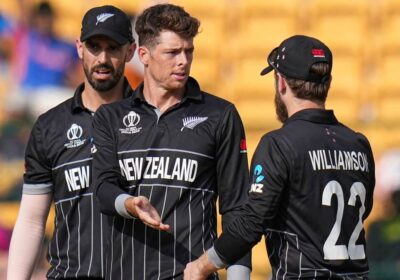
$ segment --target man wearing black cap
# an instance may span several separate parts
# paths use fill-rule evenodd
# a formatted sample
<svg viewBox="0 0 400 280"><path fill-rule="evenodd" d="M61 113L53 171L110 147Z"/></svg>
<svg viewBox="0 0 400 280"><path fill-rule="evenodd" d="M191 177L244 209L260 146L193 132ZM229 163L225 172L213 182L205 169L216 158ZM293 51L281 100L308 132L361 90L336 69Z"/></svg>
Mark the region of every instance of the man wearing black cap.
<svg viewBox="0 0 400 280"><path fill-rule="evenodd" d="M48 252L49 269L47 275L47 279L103 279L105 272L104 260L106 252L104 251L105 219L100 212L97 202L93 197L93 191L91 171L92 155L97 150L92 141L92 119L97 109L103 104L110 103L131 95L132 91L124 76L125 63L131 60L135 49L130 20L124 12L112 6L103 6L90 9L83 18L80 40L76 41L77 52L82 62L86 80L77 88L73 97L40 116L32 129L31 136L26 150L23 192L20 210L13 234L10 248L7 280L30 279L41 247L45 226L52 200L55 206L55 228Z"/></svg>
<svg viewBox="0 0 400 280"><path fill-rule="evenodd" d="M276 94L275 100L277 116L284 126L263 136L253 157L251 169L252 176L249 200L241 209L240 213L219 238L211 249L197 260L187 265L184 279L205 279L208 274L233 262L251 249L265 233L269 259L272 267L272 279L368 279L368 266L363 222L371 211L375 180L374 173L374 160L369 142L363 135L352 130L337 121L332 110L325 110L325 102L331 80L332 54L328 47L315 38L296 35L282 42L280 46L272 51L268 58L269 66L260 73L264 75L274 70Z"/></svg>

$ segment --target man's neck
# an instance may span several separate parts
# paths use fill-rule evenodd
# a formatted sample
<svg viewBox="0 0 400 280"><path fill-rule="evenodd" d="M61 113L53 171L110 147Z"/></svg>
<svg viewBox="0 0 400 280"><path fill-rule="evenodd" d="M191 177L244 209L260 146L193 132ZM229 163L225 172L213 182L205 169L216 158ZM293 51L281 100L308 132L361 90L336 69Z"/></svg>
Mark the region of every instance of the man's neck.
<svg viewBox="0 0 400 280"><path fill-rule="evenodd" d="M325 104L323 103L319 103L309 100L294 98L290 105L287 108L289 117L295 113L302 110L307 109L325 109Z"/></svg>
<svg viewBox="0 0 400 280"><path fill-rule="evenodd" d="M151 83L148 83L144 82L143 94L146 101L150 104L157 108L163 113L173 106L180 102L182 100L184 93L184 88L171 91L160 87L158 87Z"/></svg>
<svg viewBox="0 0 400 280"><path fill-rule="evenodd" d="M85 80L85 88L82 94L82 100L84 107L93 112L95 112L101 105L111 103L122 99L123 95L124 87L123 89L124 82L123 78L112 90L101 92L94 90L91 85Z"/></svg>

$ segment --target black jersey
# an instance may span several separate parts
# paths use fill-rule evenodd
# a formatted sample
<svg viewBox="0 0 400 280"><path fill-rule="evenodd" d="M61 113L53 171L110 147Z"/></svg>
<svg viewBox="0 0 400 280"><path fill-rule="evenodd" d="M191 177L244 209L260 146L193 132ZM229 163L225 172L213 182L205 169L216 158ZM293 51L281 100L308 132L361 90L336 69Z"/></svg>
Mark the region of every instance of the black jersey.
<svg viewBox="0 0 400 280"><path fill-rule="evenodd" d="M369 143L364 136L351 130L337 121L331 110L307 109L296 113L287 120L282 128L267 134L262 138L253 157L251 170L252 178L249 202L243 209L242 216L235 221L216 243L216 251L224 260L229 260L230 256L248 248L259 240L261 235L265 233L269 259L272 267L273 279L367 279L368 271L365 236L363 221L370 213L373 202L373 193L375 182L373 157ZM230 248L232 240L238 240L236 248Z"/></svg>
<svg viewBox="0 0 400 280"><path fill-rule="evenodd" d="M201 91L196 81L190 78L186 87L186 93L181 102L162 114L155 108L147 103L143 97L142 86L137 89L131 99L109 105L102 106L96 114L94 122L94 141L98 152L94 153L93 173L98 180L96 194L99 198L102 211L110 215L111 227L109 274L105 279L182 279L184 269L187 263L197 258L207 249L212 246L217 235L216 228L216 201L219 196L219 208L224 225L234 218L234 212L247 197L248 167L244 130L239 116L233 104ZM161 232L145 226L140 220L124 218L118 214L114 205L117 197L127 193L135 196L142 195L148 197L153 206L158 210L163 221L171 226L170 232ZM250 260L249 256L241 263L250 267Z"/></svg>
<svg viewBox="0 0 400 280"><path fill-rule="evenodd" d="M57 279L83 277L102 277L105 272L103 261L105 257L103 250L104 246L102 241L106 223L93 196L93 191L91 171L93 146L92 139L92 113L83 107L81 95L85 86L81 85L76 91L74 96L40 116L33 127L26 151L24 182L23 189L23 194L39 194L52 193L55 205L55 219L54 224L55 228L48 252L48 260L51 266L46 276L50 279ZM125 95L129 95L132 91L126 81Z"/></svg>

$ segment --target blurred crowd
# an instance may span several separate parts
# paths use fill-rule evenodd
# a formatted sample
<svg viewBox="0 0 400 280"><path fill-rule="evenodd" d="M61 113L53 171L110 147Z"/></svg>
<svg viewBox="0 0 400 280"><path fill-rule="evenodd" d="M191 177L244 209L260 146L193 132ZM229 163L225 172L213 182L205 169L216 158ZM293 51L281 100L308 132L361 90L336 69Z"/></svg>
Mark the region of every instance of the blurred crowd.
<svg viewBox="0 0 400 280"><path fill-rule="evenodd" d="M75 47L75 42L62 39L54 31L54 23L57 19L55 11L49 2L43 1L31 6L26 6L23 0L17 0L21 6L21 15L17 18L4 14L0 11L0 210L1 214L0 223L0 279L4 279L8 249L13 225L18 209L18 203L21 196L24 153L31 127L38 116L57 104L72 96L77 85L83 81L83 72ZM377 158L377 180L375 205L373 218L368 227L367 238L368 236L371 279L400 279L400 149L388 151ZM126 75L134 89L141 81L142 69L136 57L126 70ZM135 15L131 15L133 25Z"/></svg>

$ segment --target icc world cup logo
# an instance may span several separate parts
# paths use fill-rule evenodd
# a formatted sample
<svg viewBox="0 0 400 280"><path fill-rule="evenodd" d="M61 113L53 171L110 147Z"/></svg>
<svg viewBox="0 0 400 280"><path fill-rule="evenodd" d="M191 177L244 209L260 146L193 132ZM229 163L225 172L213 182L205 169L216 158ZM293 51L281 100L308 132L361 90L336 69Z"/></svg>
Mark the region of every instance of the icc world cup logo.
<svg viewBox="0 0 400 280"><path fill-rule="evenodd" d="M136 113L134 111L130 111L123 119L123 122L126 127L134 127L138 124L140 120L140 116Z"/></svg>
<svg viewBox="0 0 400 280"><path fill-rule="evenodd" d="M76 124L72 124L72 125L68 131L67 132L67 138L72 141L73 140L79 139L82 135L82 127Z"/></svg>

